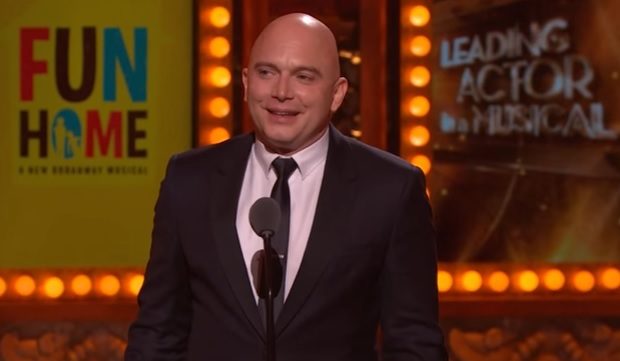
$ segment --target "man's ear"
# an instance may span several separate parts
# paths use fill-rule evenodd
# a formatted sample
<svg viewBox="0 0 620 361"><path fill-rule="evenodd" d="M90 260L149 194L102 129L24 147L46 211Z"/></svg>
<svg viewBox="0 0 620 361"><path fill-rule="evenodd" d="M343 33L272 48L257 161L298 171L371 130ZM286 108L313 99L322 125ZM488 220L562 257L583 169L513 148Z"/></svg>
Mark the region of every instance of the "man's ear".
<svg viewBox="0 0 620 361"><path fill-rule="evenodd" d="M334 89L333 98L330 109L332 112L336 112L341 105L347 92L348 88L348 83L347 78L341 77L335 82Z"/></svg>
<svg viewBox="0 0 620 361"><path fill-rule="evenodd" d="M244 89L243 97L244 101L248 102L247 101L248 85L248 69L247 67L242 69L242 81Z"/></svg>

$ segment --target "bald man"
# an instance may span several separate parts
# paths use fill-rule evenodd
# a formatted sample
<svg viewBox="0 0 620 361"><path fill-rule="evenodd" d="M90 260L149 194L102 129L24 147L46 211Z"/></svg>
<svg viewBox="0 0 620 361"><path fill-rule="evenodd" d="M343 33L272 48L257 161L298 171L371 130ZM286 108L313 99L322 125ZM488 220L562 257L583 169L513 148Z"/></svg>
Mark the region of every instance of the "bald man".
<svg viewBox="0 0 620 361"><path fill-rule="evenodd" d="M256 131L207 148L189 151L171 158L156 205L150 257L139 297L140 313L130 329L126 360L263 361L265 356L265 330L264 307L253 285L259 276L253 261L263 246L261 238L254 234L249 223L249 210L255 200L286 188L288 200L276 197L288 209L285 227L275 231L285 242L276 247L283 270L283 284L274 308L277 361L447 360L442 333L438 326L436 276L435 236L422 172L401 159L344 136L328 123L347 92L347 80L341 77L334 34L319 20L304 14L290 14L274 20L261 33L253 46L248 67L242 70L245 97ZM376 351L377 327L382 328L381 352Z"/></svg>

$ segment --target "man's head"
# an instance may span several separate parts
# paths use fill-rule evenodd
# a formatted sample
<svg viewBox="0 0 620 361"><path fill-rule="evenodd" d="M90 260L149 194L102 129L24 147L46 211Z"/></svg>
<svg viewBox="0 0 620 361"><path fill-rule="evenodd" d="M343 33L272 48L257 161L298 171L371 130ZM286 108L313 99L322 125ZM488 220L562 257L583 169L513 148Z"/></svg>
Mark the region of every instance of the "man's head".
<svg viewBox="0 0 620 361"><path fill-rule="evenodd" d="M336 41L331 31L322 23L309 15L294 13L277 18L264 29L255 42L252 48L248 67L243 70L244 97L248 104L258 139L266 145L269 150L282 154L290 154L309 146L321 136L327 127L332 115L340 106L346 93L348 85L347 80L340 76L340 69Z"/></svg>

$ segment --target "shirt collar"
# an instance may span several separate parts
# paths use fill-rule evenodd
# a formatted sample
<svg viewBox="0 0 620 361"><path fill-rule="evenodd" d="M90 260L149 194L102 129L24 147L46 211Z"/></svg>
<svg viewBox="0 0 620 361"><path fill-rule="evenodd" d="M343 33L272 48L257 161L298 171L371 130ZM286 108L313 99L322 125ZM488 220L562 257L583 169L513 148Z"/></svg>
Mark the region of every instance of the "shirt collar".
<svg viewBox="0 0 620 361"><path fill-rule="evenodd" d="M293 158L298 165L298 169L303 179L313 172L312 171L326 159L329 143L329 128L327 128L323 135L316 141L307 147L287 157ZM279 154L270 152L266 149L265 145L256 138L253 147L253 152L256 160L260 168L267 178L269 173L270 167L274 159L280 156Z"/></svg>

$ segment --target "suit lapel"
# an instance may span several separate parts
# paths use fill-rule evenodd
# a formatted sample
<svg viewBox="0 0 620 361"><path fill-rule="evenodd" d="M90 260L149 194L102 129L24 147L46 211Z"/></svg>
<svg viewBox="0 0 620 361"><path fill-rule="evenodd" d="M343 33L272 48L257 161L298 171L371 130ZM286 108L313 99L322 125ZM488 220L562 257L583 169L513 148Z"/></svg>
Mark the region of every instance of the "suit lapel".
<svg viewBox="0 0 620 361"><path fill-rule="evenodd" d="M330 139L324 174L314 219L306 249L297 275L276 324L276 335L280 334L299 311L310 295L330 260L339 238L348 233L347 228L349 224L347 207L355 197L355 172L349 157L350 149L346 139L334 127L330 127Z"/></svg>
<svg viewBox="0 0 620 361"><path fill-rule="evenodd" d="M213 200L210 211L213 218L213 224L217 250L229 284L235 296L247 318L262 338L264 338L264 331L263 327L247 273L236 227L237 206L247 163L253 139L252 135L247 135L238 140L241 144L237 146L231 146L231 151L221 154L212 186Z"/></svg>

